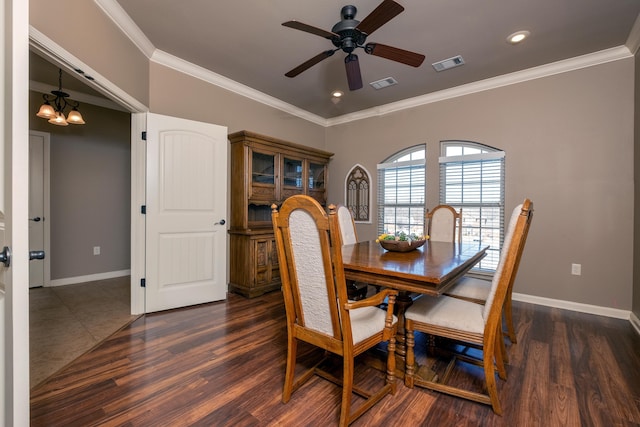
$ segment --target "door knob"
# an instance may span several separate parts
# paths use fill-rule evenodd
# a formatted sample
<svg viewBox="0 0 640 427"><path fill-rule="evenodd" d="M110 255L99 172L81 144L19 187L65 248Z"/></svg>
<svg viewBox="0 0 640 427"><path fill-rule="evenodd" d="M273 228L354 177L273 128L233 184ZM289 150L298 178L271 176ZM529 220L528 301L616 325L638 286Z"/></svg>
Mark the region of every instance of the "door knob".
<svg viewBox="0 0 640 427"><path fill-rule="evenodd" d="M222 218L219 222L215 222L214 225L223 225L227 222L223 219Z"/></svg>
<svg viewBox="0 0 640 427"><path fill-rule="evenodd" d="M38 250L36 251L30 251L29 254L29 260L40 259L40 260L45 258L45 252L42 250Z"/></svg>
<svg viewBox="0 0 640 427"><path fill-rule="evenodd" d="M10 266L11 256L11 252L9 247L5 246L0 254L0 262L4 264L6 268Z"/></svg>
<svg viewBox="0 0 640 427"><path fill-rule="evenodd" d="M42 218L40 217L36 217L28 219L31 221L38 222L42 220Z"/></svg>

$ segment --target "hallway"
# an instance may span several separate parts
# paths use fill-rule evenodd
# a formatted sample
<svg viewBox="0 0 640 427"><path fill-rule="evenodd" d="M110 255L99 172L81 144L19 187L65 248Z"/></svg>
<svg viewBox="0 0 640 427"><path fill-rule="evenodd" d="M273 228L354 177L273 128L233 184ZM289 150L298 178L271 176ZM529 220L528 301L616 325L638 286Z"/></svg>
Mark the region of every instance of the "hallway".
<svg viewBox="0 0 640 427"><path fill-rule="evenodd" d="M130 276L116 278L57 287L35 288L29 289L30 311L30 388L32 388L98 344L110 335L138 317L130 315Z"/></svg>

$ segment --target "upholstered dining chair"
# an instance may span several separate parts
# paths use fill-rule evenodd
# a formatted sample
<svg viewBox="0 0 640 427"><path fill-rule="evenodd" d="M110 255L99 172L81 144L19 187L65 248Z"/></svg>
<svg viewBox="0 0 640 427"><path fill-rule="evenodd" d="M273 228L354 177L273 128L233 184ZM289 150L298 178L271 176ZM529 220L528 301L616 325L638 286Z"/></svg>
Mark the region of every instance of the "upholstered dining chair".
<svg viewBox="0 0 640 427"><path fill-rule="evenodd" d="M427 233L431 241L456 241L456 233L457 235L457 241L461 243L462 209L458 212L452 206L441 204L426 213L427 227Z"/></svg>
<svg viewBox="0 0 640 427"><path fill-rule="evenodd" d="M496 383L495 373L496 369L500 378L507 379L501 348L502 335L501 330L502 307L512 278L515 272L528 227L532 217L533 205L529 199L525 199L524 203L516 207L513 212L507 228L503 252L491 285L489 296L484 306L471 302L446 296L434 297L423 296L405 311L405 325L407 350L406 361L405 384L412 389L416 385L490 405L496 414L502 414ZM454 353L442 377L434 381L414 379L415 361L414 347L415 343L414 331L420 331L434 336L447 338L458 342L467 343L480 347L483 353L481 358L475 359L464 353ZM479 392L447 384L458 361L471 363L484 367L484 385L487 391Z"/></svg>
<svg viewBox="0 0 640 427"><path fill-rule="evenodd" d="M339 223L343 245L353 244L358 242L358 239L354 220L351 211L345 205L337 205L337 215ZM368 285L365 283L347 280L347 286L349 299L358 300L365 298L367 294ZM378 293L381 287L376 286Z"/></svg>
<svg viewBox="0 0 640 427"><path fill-rule="evenodd" d="M489 281L467 275L458 280L454 285L445 292L445 295L481 304L485 304L490 294L491 288L491 282ZM517 337L513 321L512 308L512 297L513 287L522 254L528 234L530 222L527 222L524 231L523 242L519 249L516 260L513 273L510 280L509 285L504 303L503 313L506 329L506 334L512 344L517 342Z"/></svg>
<svg viewBox="0 0 640 427"><path fill-rule="evenodd" d="M335 206L330 206L328 215L320 204L312 198L304 195L297 195L286 199L278 211L277 206L272 205L272 219L280 268L286 315L288 349L282 402L287 403L294 392L315 374L332 382L342 385L342 399L339 426L347 426L387 395L395 393L395 337L397 329L397 318L392 314L397 291L387 289L364 300L352 302L348 300L341 251L342 242L339 223ZM386 378L383 384L375 393L353 384L354 357L383 342L388 342L387 351ZM296 349L300 340L325 350L325 354L334 354L343 358L343 372L341 380L322 368L322 361L294 379L296 364ZM352 410L352 393L367 399ZM385 311L377 308L388 297L388 306Z"/></svg>

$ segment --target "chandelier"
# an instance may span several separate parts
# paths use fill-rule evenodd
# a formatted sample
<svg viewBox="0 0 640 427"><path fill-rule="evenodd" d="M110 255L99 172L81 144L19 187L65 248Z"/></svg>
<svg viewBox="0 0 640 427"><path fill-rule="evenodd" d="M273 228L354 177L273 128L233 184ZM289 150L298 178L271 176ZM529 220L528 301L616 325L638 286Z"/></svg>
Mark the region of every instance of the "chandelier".
<svg viewBox="0 0 640 427"><path fill-rule="evenodd" d="M44 103L40 107L37 116L43 118L48 119L49 123L61 126L67 126L69 123L74 124L86 124L77 108L79 107L80 103L68 99L70 95L62 90L62 70L59 68L59 85L58 90L51 91L51 95L47 94L43 94ZM64 111L68 105L71 109L66 117Z"/></svg>

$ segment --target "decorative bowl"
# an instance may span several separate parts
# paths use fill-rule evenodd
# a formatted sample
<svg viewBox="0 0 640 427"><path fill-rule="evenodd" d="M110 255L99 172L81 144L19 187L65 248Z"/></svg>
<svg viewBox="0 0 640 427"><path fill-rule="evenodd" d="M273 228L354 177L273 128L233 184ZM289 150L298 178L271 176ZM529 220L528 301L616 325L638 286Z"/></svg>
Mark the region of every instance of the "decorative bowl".
<svg viewBox="0 0 640 427"><path fill-rule="evenodd" d="M404 241L388 240L379 240L379 243L385 250L395 252L406 252L414 250L424 245L426 240L421 240Z"/></svg>

